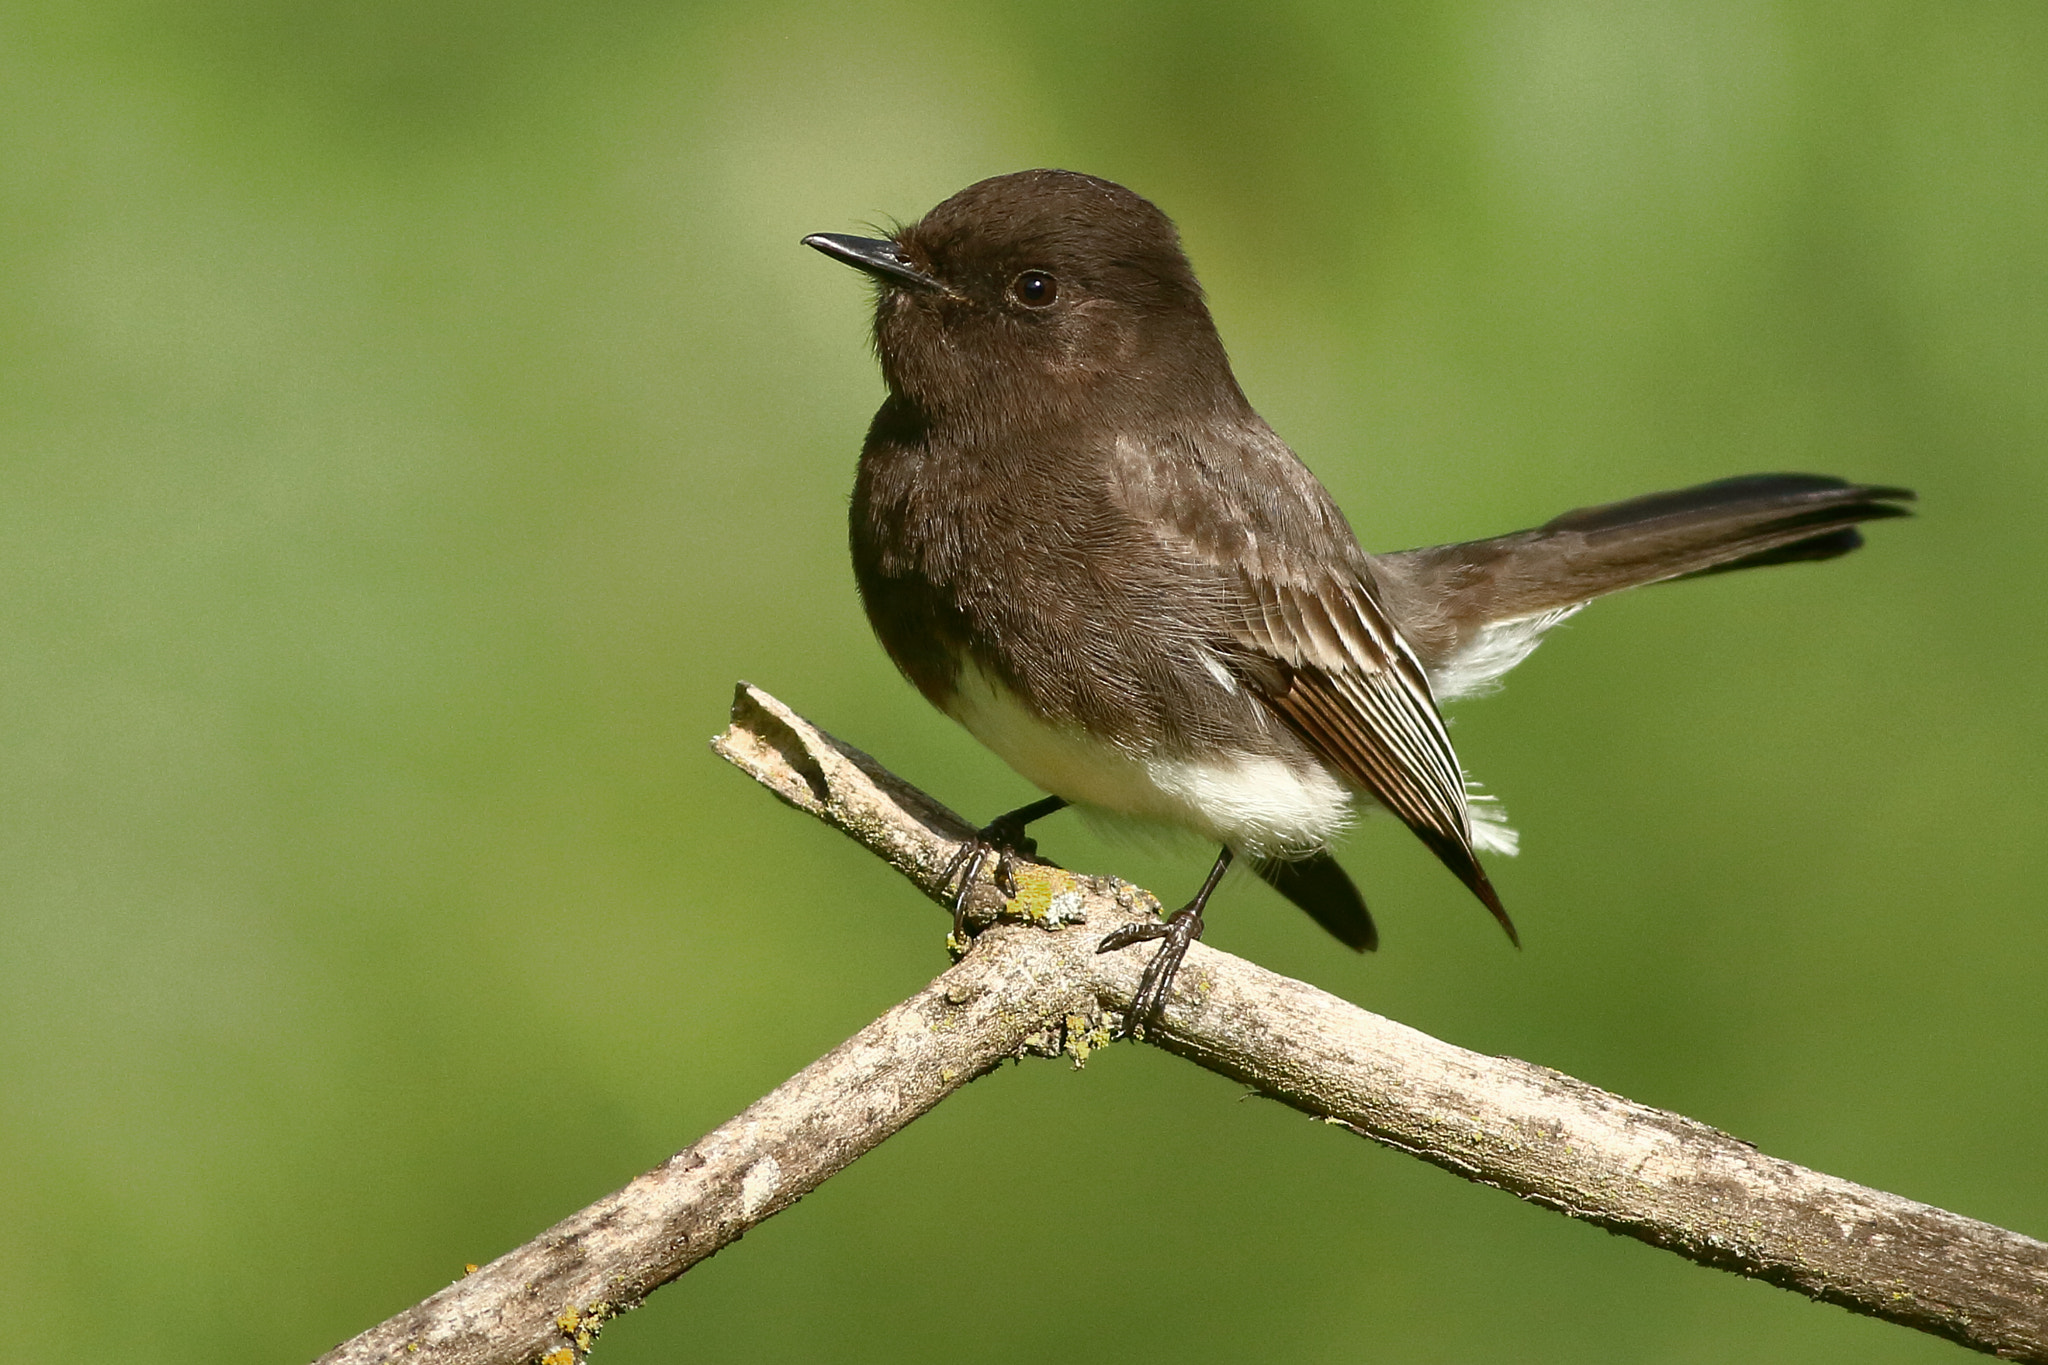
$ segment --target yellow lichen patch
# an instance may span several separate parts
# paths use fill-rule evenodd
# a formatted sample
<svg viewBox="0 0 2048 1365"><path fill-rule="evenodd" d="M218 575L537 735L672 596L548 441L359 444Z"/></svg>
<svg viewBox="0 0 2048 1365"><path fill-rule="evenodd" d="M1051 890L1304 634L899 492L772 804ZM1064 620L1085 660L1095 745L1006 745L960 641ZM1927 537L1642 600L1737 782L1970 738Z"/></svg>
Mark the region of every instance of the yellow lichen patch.
<svg viewBox="0 0 2048 1365"><path fill-rule="evenodd" d="M1072 875L1060 869L1034 866L1019 866L1014 869L1019 892L1006 907L1010 913L1034 922L1058 924L1078 919L1081 903Z"/></svg>
<svg viewBox="0 0 2048 1365"><path fill-rule="evenodd" d="M565 1347L540 1357L540 1365L576 1365L576 1354L573 1349Z"/></svg>
<svg viewBox="0 0 2048 1365"><path fill-rule="evenodd" d="M1080 1014L1066 1015L1064 1042L1067 1053L1073 1057L1075 1069L1083 1068L1089 1055L1111 1043L1111 1034L1106 1024L1100 1019L1091 1020Z"/></svg>
<svg viewBox="0 0 2048 1365"><path fill-rule="evenodd" d="M611 1304L600 1301L586 1306L581 1315L580 1322L574 1329L574 1340L579 1355L588 1352L595 1341L604 1323L614 1312ZM562 1317L573 1317L574 1309L565 1311ZM572 1329L565 1327L565 1332Z"/></svg>

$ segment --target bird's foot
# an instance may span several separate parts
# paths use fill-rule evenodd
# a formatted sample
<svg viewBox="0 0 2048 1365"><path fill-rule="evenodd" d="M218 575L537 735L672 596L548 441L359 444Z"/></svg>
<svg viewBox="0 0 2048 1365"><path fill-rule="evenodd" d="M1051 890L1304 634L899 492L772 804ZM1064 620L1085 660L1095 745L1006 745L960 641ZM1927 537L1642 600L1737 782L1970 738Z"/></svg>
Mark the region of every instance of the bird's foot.
<svg viewBox="0 0 2048 1365"><path fill-rule="evenodd" d="M939 888L942 894L957 880L957 889L952 894L950 904L954 923L949 943L964 951L968 940L965 917L972 891L982 873L993 859L993 885L1006 898L1013 898L1019 893L1014 873L1014 859L1020 855L1029 859L1037 854L1036 842L1024 830L1036 807L1029 807L1000 816L959 845L941 874Z"/></svg>
<svg viewBox="0 0 2048 1365"><path fill-rule="evenodd" d="M1134 998L1125 1013L1123 1036L1135 1038L1158 1019L1178 971L1192 943L1201 938L1204 925L1199 903L1183 909L1162 922L1137 923L1124 926L1105 937L1096 950L1103 954L1156 938L1164 942L1144 971Z"/></svg>

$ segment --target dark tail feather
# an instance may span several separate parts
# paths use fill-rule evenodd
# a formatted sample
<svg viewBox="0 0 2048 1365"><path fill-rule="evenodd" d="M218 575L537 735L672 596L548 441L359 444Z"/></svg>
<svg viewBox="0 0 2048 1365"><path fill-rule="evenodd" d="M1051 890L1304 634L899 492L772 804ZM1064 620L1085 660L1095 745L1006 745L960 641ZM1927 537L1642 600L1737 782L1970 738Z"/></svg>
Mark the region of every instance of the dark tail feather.
<svg viewBox="0 0 2048 1365"><path fill-rule="evenodd" d="M1833 558L1862 544L1856 524L1910 515L1911 490L1853 484L1832 477L1798 474L1766 474L1739 477L1567 513L1538 528L1485 540L1374 557L1375 574L1391 614L1427 668L1456 654L1488 625L1562 611L1628 587L1765 565Z"/></svg>
<svg viewBox="0 0 2048 1365"><path fill-rule="evenodd" d="M1747 539L1909 514L1908 510L1891 504L1915 499L1910 489L1857 485L1827 475L1765 474L1733 477L1686 488L1568 512L1537 528L1544 532L1579 531L1597 540L1604 533L1623 531L1638 535L1650 527Z"/></svg>
<svg viewBox="0 0 2048 1365"><path fill-rule="evenodd" d="M1861 547L1865 543L1862 534L1853 526L1721 563L1681 577L1696 578L1742 569L1788 563L1826 560L1842 556ZM1897 509L1885 515L1911 515L1903 509Z"/></svg>
<svg viewBox="0 0 2048 1365"><path fill-rule="evenodd" d="M1261 879L1304 911L1344 944L1362 952L1375 950L1379 944L1376 928L1366 905L1349 876L1330 853L1323 851L1299 860L1260 860L1253 865Z"/></svg>
<svg viewBox="0 0 2048 1365"><path fill-rule="evenodd" d="M1911 515L1901 504L1916 497L1909 489L1855 485L1826 476L1778 474L1738 477L1565 514L1537 529L1538 536L1584 536L1585 550L1625 578L1603 592L1665 578L1700 576L1734 569L1837 557L1863 544L1855 523Z"/></svg>

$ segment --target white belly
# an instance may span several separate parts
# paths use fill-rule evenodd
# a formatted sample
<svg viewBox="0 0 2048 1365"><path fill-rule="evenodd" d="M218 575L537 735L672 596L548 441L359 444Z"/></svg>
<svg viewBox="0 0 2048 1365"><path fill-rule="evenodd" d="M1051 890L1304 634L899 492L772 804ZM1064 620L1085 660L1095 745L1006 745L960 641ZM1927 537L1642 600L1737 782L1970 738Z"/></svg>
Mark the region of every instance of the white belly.
<svg viewBox="0 0 2048 1365"><path fill-rule="evenodd" d="M1031 783L1077 804L1188 829L1249 857L1297 856L1326 846L1350 821L1355 796L1348 785L1319 764L1294 765L1275 757L1247 754L1193 760L1134 752L1095 740L1076 727L1053 726L1027 710L1011 692L969 666L947 712Z"/></svg>

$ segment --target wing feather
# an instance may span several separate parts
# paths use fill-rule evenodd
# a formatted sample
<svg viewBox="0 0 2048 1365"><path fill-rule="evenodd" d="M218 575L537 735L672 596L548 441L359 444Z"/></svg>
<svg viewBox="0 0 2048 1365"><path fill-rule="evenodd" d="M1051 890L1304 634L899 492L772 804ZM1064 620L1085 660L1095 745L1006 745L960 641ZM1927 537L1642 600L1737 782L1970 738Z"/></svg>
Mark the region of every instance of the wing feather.
<svg viewBox="0 0 2048 1365"><path fill-rule="evenodd" d="M1231 431L1226 439L1185 436L1155 448L1120 444L1118 500L1193 568L1221 580L1234 607L1231 635L1243 655L1236 670L1248 687L1318 754L1400 817L1517 938L1475 854L1465 780L1423 669L1382 606L1367 558L1325 490L1263 424Z"/></svg>

